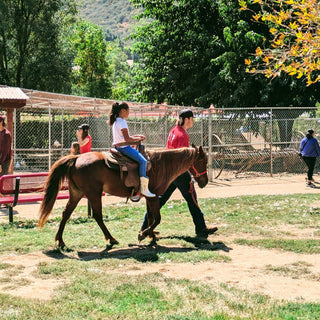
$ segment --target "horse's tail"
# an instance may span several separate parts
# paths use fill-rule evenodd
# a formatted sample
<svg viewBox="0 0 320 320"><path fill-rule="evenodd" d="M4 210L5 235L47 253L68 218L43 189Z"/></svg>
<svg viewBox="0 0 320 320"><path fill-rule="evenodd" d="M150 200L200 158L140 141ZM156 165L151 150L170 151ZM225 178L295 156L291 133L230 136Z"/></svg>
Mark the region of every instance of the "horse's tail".
<svg viewBox="0 0 320 320"><path fill-rule="evenodd" d="M63 157L57 161L55 163L52 167L47 178L44 192L45 192L40 208L39 215L38 227L41 228L44 226L51 212L59 191L63 183L65 178L68 178L69 169L74 165L77 156L71 155Z"/></svg>

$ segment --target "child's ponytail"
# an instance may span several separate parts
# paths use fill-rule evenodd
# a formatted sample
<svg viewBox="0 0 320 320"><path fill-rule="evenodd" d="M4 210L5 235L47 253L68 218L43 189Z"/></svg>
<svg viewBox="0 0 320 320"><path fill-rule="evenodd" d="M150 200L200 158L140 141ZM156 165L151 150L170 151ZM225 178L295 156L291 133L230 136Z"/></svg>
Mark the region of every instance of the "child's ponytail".
<svg viewBox="0 0 320 320"><path fill-rule="evenodd" d="M114 122L115 122L117 117L118 117L121 110L124 109L128 110L129 107L127 103L123 102L120 104L117 102L115 102L112 106L112 108L110 112L108 122L107 120L108 125L112 126Z"/></svg>

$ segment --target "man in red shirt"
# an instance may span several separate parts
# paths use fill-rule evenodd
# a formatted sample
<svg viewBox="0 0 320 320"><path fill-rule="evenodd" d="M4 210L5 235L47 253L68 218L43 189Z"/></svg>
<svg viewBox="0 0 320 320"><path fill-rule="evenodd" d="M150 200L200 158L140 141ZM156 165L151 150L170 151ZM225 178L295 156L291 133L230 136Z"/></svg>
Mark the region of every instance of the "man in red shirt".
<svg viewBox="0 0 320 320"><path fill-rule="evenodd" d="M11 159L11 134L5 127L5 117L1 115L0 116L0 176L7 174L9 170Z"/></svg>
<svg viewBox="0 0 320 320"><path fill-rule="evenodd" d="M207 238L211 234L217 231L217 227L207 227L204 220L204 216L197 202L197 197L190 171L186 171L172 182L164 194L159 197L159 202L160 208L167 202L174 191L178 188L186 201L190 212L192 216L195 227L195 232L197 236ZM189 147L189 137L186 130L192 127L194 122L193 112L189 108L184 110L180 111L176 125L170 130L167 141L166 148L169 149L174 149L184 147ZM147 214L145 214L144 220L141 229L142 231L148 227Z"/></svg>

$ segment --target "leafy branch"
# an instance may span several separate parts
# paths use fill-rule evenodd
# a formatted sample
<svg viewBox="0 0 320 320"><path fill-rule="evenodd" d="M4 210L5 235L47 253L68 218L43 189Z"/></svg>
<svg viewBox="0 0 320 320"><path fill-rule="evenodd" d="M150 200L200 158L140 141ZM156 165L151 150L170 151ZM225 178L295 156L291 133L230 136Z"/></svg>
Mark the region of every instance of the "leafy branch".
<svg viewBox="0 0 320 320"><path fill-rule="evenodd" d="M271 38L265 48L257 47L254 59L246 59L247 71L253 73L263 73L269 78L273 78L279 76L282 71L297 78L305 78L308 86L320 80L319 69L320 71L320 3L316 0L289 0L285 1L257 0L239 0L239 4L242 10L248 10L252 12L252 20L268 25ZM258 4L260 10L254 10Z"/></svg>

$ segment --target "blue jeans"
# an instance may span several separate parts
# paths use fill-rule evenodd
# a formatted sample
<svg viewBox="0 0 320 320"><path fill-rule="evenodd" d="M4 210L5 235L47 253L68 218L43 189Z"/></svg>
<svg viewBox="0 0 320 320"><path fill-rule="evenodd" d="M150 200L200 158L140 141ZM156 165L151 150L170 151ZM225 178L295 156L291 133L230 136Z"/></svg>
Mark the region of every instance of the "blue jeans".
<svg viewBox="0 0 320 320"><path fill-rule="evenodd" d="M130 146L127 146L122 148L116 147L116 151L117 150L124 155L139 163L139 176L142 177L147 177L146 173L147 169L147 161L141 153L135 149Z"/></svg>
<svg viewBox="0 0 320 320"><path fill-rule="evenodd" d="M175 179L170 185L163 195L159 196L159 204L160 208L165 205L165 204L169 199L173 192L178 188L184 198L187 202L189 210L191 214L195 228L195 232L199 233L207 227L204 220L204 216L201 210L198 205L197 201L197 197L191 177L190 173L187 171ZM141 230L148 228L148 223L147 214L145 214Z"/></svg>

